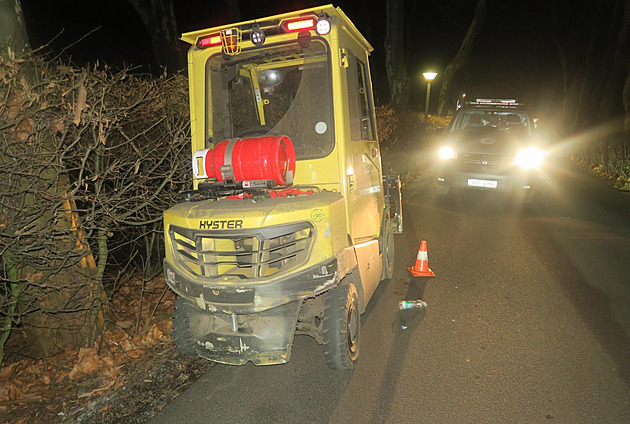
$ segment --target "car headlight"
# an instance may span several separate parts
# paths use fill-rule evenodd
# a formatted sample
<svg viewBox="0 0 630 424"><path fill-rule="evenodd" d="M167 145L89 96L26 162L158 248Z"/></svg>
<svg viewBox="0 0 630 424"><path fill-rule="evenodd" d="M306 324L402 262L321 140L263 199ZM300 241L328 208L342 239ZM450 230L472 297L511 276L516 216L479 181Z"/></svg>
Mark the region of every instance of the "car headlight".
<svg viewBox="0 0 630 424"><path fill-rule="evenodd" d="M456 153L451 147L445 146L440 149L438 153L438 156L442 159L446 160L447 159L455 159L456 157Z"/></svg>
<svg viewBox="0 0 630 424"><path fill-rule="evenodd" d="M535 147L528 147L520 150L517 154L515 160L515 164L520 167L524 169L535 169L539 168L542 164L545 154L543 151Z"/></svg>

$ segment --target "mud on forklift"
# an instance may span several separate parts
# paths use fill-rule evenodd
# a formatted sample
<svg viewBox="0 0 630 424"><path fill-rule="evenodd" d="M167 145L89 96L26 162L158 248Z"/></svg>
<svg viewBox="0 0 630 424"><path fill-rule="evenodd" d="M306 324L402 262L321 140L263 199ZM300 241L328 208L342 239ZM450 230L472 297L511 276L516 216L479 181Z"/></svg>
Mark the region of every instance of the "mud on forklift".
<svg viewBox="0 0 630 424"><path fill-rule="evenodd" d="M323 346L326 363L334 369L354 369L359 352L360 318L380 282L392 276L394 260L394 235L403 231L399 177L383 176L377 135L368 57L373 48L341 10L330 5L182 34L182 39L191 44L188 55L191 119L193 190L181 194L184 201L164 212L166 282L177 295L173 324L174 340L179 352L201 356L218 363L267 365L289 362L294 334L308 334Z"/></svg>

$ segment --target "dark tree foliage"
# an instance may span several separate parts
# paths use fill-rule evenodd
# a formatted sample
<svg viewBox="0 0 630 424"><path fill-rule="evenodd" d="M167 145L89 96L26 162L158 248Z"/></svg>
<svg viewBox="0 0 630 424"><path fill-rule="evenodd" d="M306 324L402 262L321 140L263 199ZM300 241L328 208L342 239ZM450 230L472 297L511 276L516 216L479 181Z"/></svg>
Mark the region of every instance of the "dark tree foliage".
<svg viewBox="0 0 630 424"><path fill-rule="evenodd" d="M562 96L563 100L560 121L565 132L578 131L622 115L627 107L623 102L623 88L628 75L630 60L630 3L624 0L575 3L567 0L554 0L551 9L553 20L553 38L561 61L564 86Z"/></svg>
<svg viewBox="0 0 630 424"><path fill-rule="evenodd" d="M404 41L405 15L405 4L404 0L386 0L387 13L385 41L384 47L385 53L385 64L389 88L390 98L390 102L395 109L400 110L406 109L409 99L409 79Z"/></svg>
<svg viewBox="0 0 630 424"><path fill-rule="evenodd" d="M620 109L620 103L622 102L627 114L629 106L618 94L623 91L624 82L630 77L628 66L630 59L630 15L630 1L618 0L616 3L613 18L613 23L610 27L609 35L607 43L608 49L608 59L605 64L604 69L610 70L602 96L601 108L603 113L607 115L613 114Z"/></svg>
<svg viewBox="0 0 630 424"><path fill-rule="evenodd" d="M179 44L177 27L173 4L173 0L127 0L132 6L141 19L149 36L150 36L154 59L160 67L164 67L170 73L178 71L182 69L184 65L184 58Z"/></svg>
<svg viewBox="0 0 630 424"><path fill-rule="evenodd" d="M438 114L443 116L447 111L447 102L450 97L451 85L452 81L470 54L474 42L482 28L486 18L486 14L487 0L478 0L476 5L474 14L465 36L457 53L445 69L439 97Z"/></svg>

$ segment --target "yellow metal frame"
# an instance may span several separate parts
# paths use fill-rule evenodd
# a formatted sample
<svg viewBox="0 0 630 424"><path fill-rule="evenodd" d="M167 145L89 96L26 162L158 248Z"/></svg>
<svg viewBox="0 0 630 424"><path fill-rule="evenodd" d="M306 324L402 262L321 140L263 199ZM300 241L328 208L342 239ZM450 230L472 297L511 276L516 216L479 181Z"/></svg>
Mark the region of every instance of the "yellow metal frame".
<svg viewBox="0 0 630 424"><path fill-rule="evenodd" d="M358 142L350 140L348 99L339 93L347 93L347 79L343 73L347 65L342 52L352 51L366 65L372 47L341 9L327 5L319 7L221 26L183 34L181 39L191 44L188 54L188 62L190 93L192 152L207 148L206 141L213 134L205 134L206 128L213 128L210 121L207 126L205 120L213 119L206 109L207 93L206 82L207 64L210 57L222 51L223 45L199 49L196 44L200 38L219 33L225 30L270 21L280 22L305 16L325 14L334 22L329 33L323 36L313 35L326 41L329 49L333 96L334 125L335 143L333 151L327 157L297 161L294 184L315 186L338 193L342 196L345 206L343 211L337 206L330 210L323 206L315 207L306 195L297 209L294 205L292 210L274 211L273 215L263 215L255 208L238 209L238 213L244 220L246 229L286 222L296 222L303 219L312 221L311 215L316 208L326 215L326 219L316 226L318 235L329 233L333 228L337 238L333 246L322 235L316 238L313 250L318 254L308 262L315 263L324 256L333 256L348 244L348 233L352 236L355 244L375 240L380 234L384 203L382 197L369 205L372 212L361 211L359 205L366 205L357 194L361 187L353 187L355 172L361 172L361 162L370 163L379 173L373 176L373 180L383 180L380 168L380 156L375 158L371 152L378 148L377 142ZM165 223L195 228L197 221L189 216L178 215L176 208L165 214ZM266 43L280 44L295 42L298 34L293 32L269 36ZM268 66L264 63L245 71L256 85L255 74ZM245 51L256 47L248 40L242 40L240 50ZM258 105L258 112L264 125L264 111L262 101ZM205 213L216 215L217 211L208 209ZM296 63L304 63L304 59L296 59ZM357 219L370 222L356 223ZM173 259L167 251L167 260ZM371 84L369 73L366 81ZM355 230L350 223L354 220Z"/></svg>

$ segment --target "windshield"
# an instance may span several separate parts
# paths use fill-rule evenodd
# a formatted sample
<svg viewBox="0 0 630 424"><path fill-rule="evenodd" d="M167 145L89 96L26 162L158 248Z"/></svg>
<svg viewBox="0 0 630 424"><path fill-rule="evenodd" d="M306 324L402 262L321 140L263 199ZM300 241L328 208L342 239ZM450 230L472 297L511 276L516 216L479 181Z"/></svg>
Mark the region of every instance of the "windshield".
<svg viewBox="0 0 630 424"><path fill-rule="evenodd" d="M287 135L293 141L297 159L324 157L332 151L334 141L329 63L326 44L319 40L311 40L309 47L302 47L297 44L274 46L263 50L259 49L230 57L219 54L210 58L207 68L207 76L209 95L207 134L211 137L211 142L217 143L226 139L267 135Z"/></svg>
<svg viewBox="0 0 630 424"><path fill-rule="evenodd" d="M515 133L519 132L523 134L531 135L531 123L528 114L522 111L506 110L460 110L453 122L450 129L451 132L462 130L478 131L482 129L493 129Z"/></svg>

